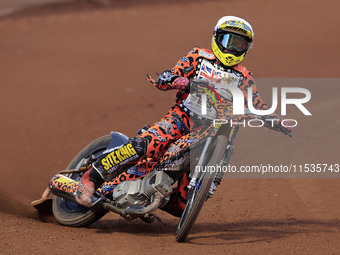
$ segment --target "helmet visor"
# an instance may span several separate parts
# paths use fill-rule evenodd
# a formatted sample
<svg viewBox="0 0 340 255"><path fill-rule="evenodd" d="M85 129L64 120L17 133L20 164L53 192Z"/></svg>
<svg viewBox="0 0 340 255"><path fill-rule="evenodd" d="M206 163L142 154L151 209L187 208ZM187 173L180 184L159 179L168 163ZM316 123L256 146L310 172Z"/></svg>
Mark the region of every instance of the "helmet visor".
<svg viewBox="0 0 340 255"><path fill-rule="evenodd" d="M217 43L219 44L220 48L223 52L227 53L231 52L232 53L242 53L248 49L249 41L244 36L232 33L217 33L216 38Z"/></svg>

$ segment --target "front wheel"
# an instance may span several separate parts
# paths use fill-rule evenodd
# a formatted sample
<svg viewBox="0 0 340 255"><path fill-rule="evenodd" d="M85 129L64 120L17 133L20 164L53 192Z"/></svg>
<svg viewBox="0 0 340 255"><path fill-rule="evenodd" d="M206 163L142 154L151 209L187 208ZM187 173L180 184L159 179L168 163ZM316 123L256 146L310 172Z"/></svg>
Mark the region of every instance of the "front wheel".
<svg viewBox="0 0 340 255"><path fill-rule="evenodd" d="M197 218L199 213L208 197L208 193L215 176L216 174L208 171L204 173L202 173L204 177L199 179L202 181L195 186L198 188L194 188L189 194L189 198L178 225L175 235L176 241L181 242L185 241L191 229ZM212 156L207 165L208 166L215 166L220 164L223 158L227 144L228 144L228 138L224 135L218 135L216 145L212 154Z"/></svg>
<svg viewBox="0 0 340 255"><path fill-rule="evenodd" d="M98 204L90 208L79 205L68 200L54 195L53 200L52 208L54 216L58 222L62 225L70 226L75 227L84 227L89 225L95 222L105 215L108 212ZM110 143L112 138L108 135L101 137L92 142L79 152L79 153L71 162L66 169L75 169L82 160L87 158L91 155L100 155L107 148ZM81 180L81 176L79 173L69 174L68 178L69 177L77 181Z"/></svg>

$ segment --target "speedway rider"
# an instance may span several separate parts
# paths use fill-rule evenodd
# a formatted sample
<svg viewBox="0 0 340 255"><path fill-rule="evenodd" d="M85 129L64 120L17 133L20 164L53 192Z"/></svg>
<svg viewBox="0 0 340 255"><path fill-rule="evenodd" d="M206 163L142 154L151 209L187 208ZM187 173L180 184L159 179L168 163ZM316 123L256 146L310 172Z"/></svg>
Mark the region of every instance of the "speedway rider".
<svg viewBox="0 0 340 255"><path fill-rule="evenodd" d="M242 78L242 83L239 87L244 93L246 88L252 87L254 107L268 108L268 105L262 100L258 94L251 74L246 67L240 65L252 44L254 37L254 32L251 25L243 19L232 16L225 16L220 19L214 29L212 41L212 51L197 47L193 48L185 57L181 58L173 68L165 71L160 74L157 81L148 78L158 89L163 90L178 89L176 104L170 110L164 118L154 124L145 132L135 137L129 139L128 143L101 156L92 164L92 168L85 173L80 182L77 190L76 199L79 204L89 207L91 206L91 198L96 190L105 182L109 181L128 169L144 158L149 158L158 159L164 153L171 143L190 132L190 117L187 109L183 104L188 95L189 78L197 78L198 75L204 75L209 79L214 78L215 74L219 73L237 76ZM171 198L167 205L163 209L176 216L180 216L185 206L186 200L186 187L188 184L188 177L186 174L179 182L177 189L172 193ZM202 73L202 68L205 68L205 74ZM292 128L286 128L290 133Z"/></svg>

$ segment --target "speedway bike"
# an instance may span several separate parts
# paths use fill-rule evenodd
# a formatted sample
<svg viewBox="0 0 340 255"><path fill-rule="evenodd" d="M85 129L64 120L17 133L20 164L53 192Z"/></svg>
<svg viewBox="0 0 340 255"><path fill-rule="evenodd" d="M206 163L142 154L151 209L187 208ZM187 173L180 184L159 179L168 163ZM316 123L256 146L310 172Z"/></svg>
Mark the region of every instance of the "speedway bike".
<svg viewBox="0 0 340 255"><path fill-rule="evenodd" d="M175 231L175 237L178 242L184 242L193 226L206 200L212 197L223 177L223 171L200 171L210 166L223 166L228 165L235 148L234 143L239 128L238 124L223 124L214 120L224 120L224 123L239 123L244 120L253 119L264 122L268 116L260 116L252 114L248 111L243 115L234 116L232 94L221 84L224 80L216 80L212 81L196 79L190 81L190 93L184 105L196 115L195 123L189 134L182 137L175 142L171 144L159 161L153 162L149 159L144 159L128 170L109 182L105 182L95 193L92 199L92 207L88 208L78 204L75 199L75 192L78 184L84 172L88 170L93 162L104 153L127 143L128 137L118 132L112 132L108 135L99 138L92 142L84 148L75 156L66 169L53 176L41 198L31 203L36 209L41 210L52 207L54 217L60 224L75 227L85 227L97 221L107 213L112 212L117 213L127 220L140 219L151 224L155 219L162 220L154 211L166 205L177 181L185 174L189 175L190 182L188 186L187 203ZM275 127L285 134L290 134L279 124ZM138 132L145 132L149 126L145 126ZM201 110L203 102L206 103L203 114ZM52 199L48 197L50 193L54 195ZM203 93L210 96L203 97Z"/></svg>

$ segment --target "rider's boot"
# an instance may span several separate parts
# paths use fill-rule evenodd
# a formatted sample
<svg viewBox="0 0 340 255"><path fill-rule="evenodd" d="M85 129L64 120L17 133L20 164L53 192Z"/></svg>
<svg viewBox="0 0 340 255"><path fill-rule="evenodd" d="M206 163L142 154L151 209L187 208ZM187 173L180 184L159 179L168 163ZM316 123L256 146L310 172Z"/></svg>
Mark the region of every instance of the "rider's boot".
<svg viewBox="0 0 340 255"><path fill-rule="evenodd" d="M91 199L96 189L96 186L99 187L101 182L99 181L101 177L97 172L98 171L93 171L93 166L91 169L86 172L85 173L82 177L82 178L77 187L76 194L75 198L78 203L85 206L90 207L92 206L92 199ZM94 184L97 183L97 185Z"/></svg>
<svg viewBox="0 0 340 255"><path fill-rule="evenodd" d="M85 173L80 181L76 191L76 201L80 204L88 207L92 206L91 198L96 190L105 182L109 181L116 177L134 165L145 156L147 151L148 141L145 139L137 136L137 137L129 139L128 143L123 146L116 148L109 152L102 155L92 164L92 168Z"/></svg>

